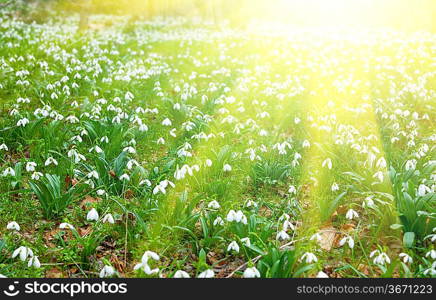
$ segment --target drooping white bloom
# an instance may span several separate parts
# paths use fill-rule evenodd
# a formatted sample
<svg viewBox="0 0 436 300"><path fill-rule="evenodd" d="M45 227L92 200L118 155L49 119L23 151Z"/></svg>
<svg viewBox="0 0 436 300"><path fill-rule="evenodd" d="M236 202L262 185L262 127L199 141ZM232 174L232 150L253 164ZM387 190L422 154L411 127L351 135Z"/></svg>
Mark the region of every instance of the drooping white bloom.
<svg viewBox="0 0 436 300"><path fill-rule="evenodd" d="M227 218L226 218L228 222L233 222L247 224L247 219L246 217L241 210L238 210L236 213L234 210L230 210L228 214L227 213Z"/></svg>
<svg viewBox="0 0 436 300"><path fill-rule="evenodd" d="M249 267L251 268L246 268L246 269L243 274L243 277L246 278L260 278L260 273L257 269L256 267Z"/></svg>
<svg viewBox="0 0 436 300"><path fill-rule="evenodd" d="M8 149L7 145L3 143L3 144L0 145L0 150L8 151Z"/></svg>
<svg viewBox="0 0 436 300"><path fill-rule="evenodd" d="M220 208L220 204L215 200L211 201L208 205L208 208L214 209L218 209Z"/></svg>
<svg viewBox="0 0 436 300"><path fill-rule="evenodd" d="M405 253L401 253L400 252L399 257L402 258L403 262L406 263L412 263L413 261L412 257L409 255Z"/></svg>
<svg viewBox="0 0 436 300"><path fill-rule="evenodd" d="M213 225L215 226L220 225L220 226L224 225L224 220L220 217L219 216L214 220Z"/></svg>
<svg viewBox="0 0 436 300"><path fill-rule="evenodd" d="M198 278L213 278L215 275L214 271L211 269L207 269L209 270L204 271L198 275Z"/></svg>
<svg viewBox="0 0 436 300"><path fill-rule="evenodd" d="M346 214L346 218L350 220L352 220L354 218L358 218L359 216L357 212L352 209L349 209Z"/></svg>
<svg viewBox="0 0 436 300"><path fill-rule="evenodd" d="M123 174L118 178L122 181L130 181L130 177L129 175L124 173L125 174Z"/></svg>
<svg viewBox="0 0 436 300"><path fill-rule="evenodd" d="M289 186L288 193L292 194L296 194L297 192L297 191L294 185L290 185L292 186Z"/></svg>
<svg viewBox="0 0 436 300"><path fill-rule="evenodd" d="M74 226L68 223L61 223L59 226L60 229L66 229L75 230Z"/></svg>
<svg viewBox="0 0 436 300"><path fill-rule="evenodd" d="M115 222L113 217L112 214L109 213L105 215L102 220L103 223L107 223L114 224Z"/></svg>
<svg viewBox="0 0 436 300"><path fill-rule="evenodd" d="M418 196L422 196L421 197L426 195L426 194L431 192L431 189L427 186L423 184L420 184L418 188Z"/></svg>
<svg viewBox="0 0 436 300"><path fill-rule="evenodd" d="M212 165L212 161L210 159L206 159L205 164L207 167L211 167Z"/></svg>
<svg viewBox="0 0 436 300"><path fill-rule="evenodd" d="M114 268L111 266L109 266L105 265L100 272L99 275L100 278L106 278L111 277L116 273Z"/></svg>
<svg viewBox="0 0 436 300"><path fill-rule="evenodd" d="M186 272L182 270L177 270L179 271L176 271L173 277L174 278L180 278L178 279L186 278L190 278L190 275Z"/></svg>
<svg viewBox="0 0 436 300"><path fill-rule="evenodd" d="M28 267L32 267L32 266L36 268L40 268L41 266L40 262L37 256L33 256L29 259L28 263Z"/></svg>
<svg viewBox="0 0 436 300"><path fill-rule="evenodd" d="M52 157L48 157L46 161L45 162L45 166L50 166L48 165L54 164L56 167L58 164L57 160Z"/></svg>
<svg viewBox="0 0 436 300"><path fill-rule="evenodd" d="M352 237L351 236L347 236L343 238L342 238L339 243L340 246L342 246L346 243L347 243L350 249L354 248L354 241Z"/></svg>
<svg viewBox="0 0 436 300"><path fill-rule="evenodd" d="M13 230L20 231L20 226L17 222L13 221L11 223L10 221L7 225L7 229L9 230Z"/></svg>
<svg viewBox="0 0 436 300"><path fill-rule="evenodd" d="M329 276L325 273L323 271L319 271L316 276L316 278L329 278Z"/></svg>
<svg viewBox="0 0 436 300"><path fill-rule="evenodd" d="M339 189L339 185L337 183L333 183L331 187L331 190L332 192L340 190Z"/></svg>
<svg viewBox="0 0 436 300"><path fill-rule="evenodd" d="M232 170L232 168L229 164L225 164L223 167L223 171L226 172L228 172Z"/></svg>
<svg viewBox="0 0 436 300"><path fill-rule="evenodd" d="M250 237L244 237L246 238L242 238L241 241L245 246L249 247L251 246L251 242L249 238Z"/></svg>
<svg viewBox="0 0 436 300"><path fill-rule="evenodd" d="M21 246L15 250L12 255L12 258L19 256L21 261L24 261L28 258L26 257L31 257L33 256L33 252L30 248L23 246Z"/></svg>
<svg viewBox="0 0 436 300"><path fill-rule="evenodd" d="M26 171L29 172L34 172L37 165L35 162L27 162L26 167Z"/></svg>
<svg viewBox="0 0 436 300"><path fill-rule="evenodd" d="M306 264L307 263L317 262L318 260L319 259L315 256L316 255L310 252L306 252L306 254L305 252L301 258L301 260L305 260Z"/></svg>
<svg viewBox="0 0 436 300"><path fill-rule="evenodd" d="M12 176L13 178L16 174L15 175L15 170L13 168L9 167L5 169L2 175L4 176L2 177Z"/></svg>
<svg viewBox="0 0 436 300"><path fill-rule="evenodd" d="M239 246L236 241L233 241L228 245L227 250L229 252L233 251L232 250L238 253L239 253L239 248L240 250Z"/></svg>
<svg viewBox="0 0 436 300"><path fill-rule="evenodd" d="M432 249L433 250L428 251L425 256L427 257L431 257L434 261L436 258L436 250Z"/></svg>
<svg viewBox="0 0 436 300"><path fill-rule="evenodd" d="M141 263L135 265L134 270L142 269L147 275L150 275L155 274L159 272L159 268L151 269L148 263L148 262L150 258L156 261L160 261L158 260L160 259L158 254L152 251L145 251L142 257L141 262Z"/></svg>
<svg viewBox="0 0 436 300"><path fill-rule="evenodd" d="M290 236L285 232L287 231L282 230L278 232L276 236L276 239L279 240L286 240L290 239Z"/></svg>
<svg viewBox="0 0 436 300"><path fill-rule="evenodd" d="M87 214L87 218L86 216L87 221L98 221L99 215L96 209L94 208L92 208Z"/></svg>
<svg viewBox="0 0 436 300"><path fill-rule="evenodd" d="M323 167L327 166L329 168L327 169L332 169L332 160L329 158L328 158L324 160L322 164L322 168Z"/></svg>
<svg viewBox="0 0 436 300"><path fill-rule="evenodd" d="M390 264L391 260L390 259L386 253L382 252L379 250L375 250L370 253L370 258L374 257L375 255L374 261L373 259L374 264L379 264L381 265Z"/></svg>

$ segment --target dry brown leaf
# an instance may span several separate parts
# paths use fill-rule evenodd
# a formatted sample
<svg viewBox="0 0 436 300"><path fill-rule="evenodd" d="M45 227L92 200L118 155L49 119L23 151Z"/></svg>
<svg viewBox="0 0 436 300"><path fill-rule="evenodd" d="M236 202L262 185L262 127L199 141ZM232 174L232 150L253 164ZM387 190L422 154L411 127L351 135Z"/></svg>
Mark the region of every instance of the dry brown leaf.
<svg viewBox="0 0 436 300"><path fill-rule="evenodd" d="M63 278L63 272L59 269L55 267L51 269L50 269L45 272L45 277L48 278Z"/></svg>

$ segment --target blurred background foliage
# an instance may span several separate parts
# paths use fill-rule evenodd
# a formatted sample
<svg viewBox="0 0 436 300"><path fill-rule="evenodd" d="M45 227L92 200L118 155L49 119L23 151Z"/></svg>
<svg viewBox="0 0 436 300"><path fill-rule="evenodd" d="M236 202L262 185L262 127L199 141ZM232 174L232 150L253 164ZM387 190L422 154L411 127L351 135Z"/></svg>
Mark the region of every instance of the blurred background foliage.
<svg viewBox="0 0 436 300"><path fill-rule="evenodd" d="M69 14L76 13L83 15L98 14L127 15L137 19L145 19L157 16L198 16L216 22L227 20L236 25L244 25L254 20L264 20L282 22L298 26L335 26L350 27L362 25L373 27L385 27L402 30L414 31L418 30L435 31L436 0L0 0L0 9L7 7L9 11L29 21L42 22L49 16L65 13Z"/></svg>

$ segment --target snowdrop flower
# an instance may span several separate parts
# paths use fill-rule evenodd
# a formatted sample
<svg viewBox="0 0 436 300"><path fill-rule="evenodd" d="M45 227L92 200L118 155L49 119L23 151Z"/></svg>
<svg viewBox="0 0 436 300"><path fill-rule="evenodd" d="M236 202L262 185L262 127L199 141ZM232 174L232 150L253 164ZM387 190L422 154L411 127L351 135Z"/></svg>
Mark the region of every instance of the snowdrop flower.
<svg viewBox="0 0 436 300"><path fill-rule="evenodd" d="M279 232L278 232L276 236L276 239L279 240L286 240L290 239L290 236L283 230Z"/></svg>
<svg viewBox="0 0 436 300"><path fill-rule="evenodd" d="M241 241L245 246L249 247L251 246L251 242L249 238L250 237L244 237L246 238L242 238Z"/></svg>
<svg viewBox="0 0 436 300"><path fill-rule="evenodd" d="M230 210L227 216L227 221L231 222L242 223L246 225L247 223L247 219L245 215L243 214L241 210L238 210L236 213L234 210Z"/></svg>
<svg viewBox="0 0 436 300"><path fill-rule="evenodd" d="M20 227L18 223L14 221L10 222L7 225L7 229L9 230L13 230L20 231Z"/></svg>
<svg viewBox="0 0 436 300"><path fill-rule="evenodd" d="M243 277L246 278L260 278L260 272L254 267L250 267L252 268L246 268L246 269L243 274Z"/></svg>
<svg viewBox="0 0 436 300"><path fill-rule="evenodd" d="M24 261L28 258L26 257L31 257L33 256L33 252L30 248L23 246L21 246L15 250L12 255L12 258L19 256L21 261Z"/></svg>
<svg viewBox="0 0 436 300"><path fill-rule="evenodd" d="M309 148L310 146L310 142L308 140L304 140L302 144L303 148Z"/></svg>
<svg viewBox="0 0 436 300"><path fill-rule="evenodd" d="M48 165L54 164L56 167L58 164L57 159L56 161L53 157L49 157L45 162L45 166L50 166Z"/></svg>
<svg viewBox="0 0 436 300"><path fill-rule="evenodd" d="M306 252L306 254L305 252L301 258L301 260L304 260L305 258L305 262L308 263L317 262L318 260L318 259L314 254L310 252Z"/></svg>
<svg viewBox="0 0 436 300"><path fill-rule="evenodd" d="M173 277L174 278L180 278L178 279L185 278L190 278L190 275L186 272L182 270L177 270L179 271L176 271Z"/></svg>
<svg viewBox="0 0 436 300"><path fill-rule="evenodd" d="M288 220L285 220L283 224L283 230L286 231L290 228L291 230L295 230L295 226Z"/></svg>
<svg viewBox="0 0 436 300"><path fill-rule="evenodd" d="M25 127L29 122L30 121L26 118L22 118L24 119L20 119L17 123L17 126L20 127Z"/></svg>
<svg viewBox="0 0 436 300"><path fill-rule="evenodd" d="M106 191L102 189L97 190L96 192L98 196L102 196L106 194Z"/></svg>
<svg viewBox="0 0 436 300"><path fill-rule="evenodd" d="M408 263L412 263L413 261L412 257L405 253L401 253L400 252L399 257L402 258L403 262L407 264Z"/></svg>
<svg viewBox="0 0 436 300"><path fill-rule="evenodd" d="M222 218L218 216L214 221L213 224L214 226L221 225L221 226L224 225L224 222Z"/></svg>
<svg viewBox="0 0 436 300"><path fill-rule="evenodd" d="M292 194L296 194L297 192L296 188L294 187L296 186L291 185L288 190L288 193Z"/></svg>
<svg viewBox="0 0 436 300"><path fill-rule="evenodd" d="M337 183L333 183L331 187L331 190L332 192L340 190L339 189L339 185Z"/></svg>
<svg viewBox="0 0 436 300"><path fill-rule="evenodd" d="M66 229L75 230L74 226L68 223L61 223L59 226L60 229Z"/></svg>
<svg viewBox="0 0 436 300"><path fill-rule="evenodd" d="M99 217L99 215L96 209L94 208L92 208L87 214L87 218L86 216L87 221L97 221Z"/></svg>
<svg viewBox="0 0 436 300"><path fill-rule="evenodd" d="M166 189L169 184L171 187L175 187L174 183L168 180L162 180L153 190L153 194L156 194L160 192L164 194L166 194Z"/></svg>
<svg viewBox="0 0 436 300"><path fill-rule="evenodd" d="M13 177L15 176L15 172L13 168L9 167L8 168L7 167L3 173L3 177L11 176Z"/></svg>
<svg viewBox="0 0 436 300"><path fill-rule="evenodd" d="M40 172L34 172L31 176L32 179L34 180L38 180L44 175Z"/></svg>
<svg viewBox="0 0 436 300"><path fill-rule="evenodd" d="M352 237L351 236L347 236L343 238L342 238L339 243L340 246L342 246L346 243L348 243L348 245L351 249L354 248L354 241Z"/></svg>
<svg viewBox="0 0 436 300"><path fill-rule="evenodd" d="M29 259L28 263L28 267L31 267L32 266L36 268L40 268L41 266L40 262L37 256L33 256Z"/></svg>
<svg viewBox="0 0 436 300"><path fill-rule="evenodd" d="M163 120L162 123L163 126L171 126L172 124L171 120L167 118Z"/></svg>
<svg viewBox="0 0 436 300"><path fill-rule="evenodd" d="M332 169L332 162L330 158L328 158L324 160L322 164L322 168L323 167L327 166L329 168L327 169Z"/></svg>
<svg viewBox="0 0 436 300"><path fill-rule="evenodd" d="M223 167L223 171L226 172L228 172L232 170L232 168L229 164L225 164Z"/></svg>
<svg viewBox="0 0 436 300"><path fill-rule="evenodd" d="M370 257L371 259L374 255L375 257L373 261L375 265L376 264L384 265L385 263L390 264L391 261L387 254L378 250L375 250L370 253Z"/></svg>
<svg viewBox="0 0 436 300"><path fill-rule="evenodd" d="M8 151L8 149L7 145L3 143L3 144L0 145L0 150Z"/></svg>
<svg viewBox="0 0 436 300"><path fill-rule="evenodd" d="M211 167L212 165L212 161L210 159L206 159L205 164L207 167Z"/></svg>
<svg viewBox="0 0 436 300"><path fill-rule="evenodd" d="M214 271L211 269L209 269L203 272L198 275L198 278L213 278L215 275Z"/></svg>
<svg viewBox="0 0 436 300"><path fill-rule="evenodd" d="M105 215L102 220L103 223L107 223L114 224L115 222L113 217L112 214L109 213Z"/></svg>
<svg viewBox="0 0 436 300"><path fill-rule="evenodd" d="M118 178L122 181L130 181L130 178L128 174L123 174Z"/></svg>
<svg viewBox="0 0 436 300"><path fill-rule="evenodd" d="M252 207L256 207L258 206L256 202L252 200L248 200L245 205L245 207L249 208Z"/></svg>
<svg viewBox="0 0 436 300"><path fill-rule="evenodd" d="M232 241L228 246L227 249L228 252L231 252L233 250L238 253L239 253L239 248L240 250L239 246L236 241Z"/></svg>
<svg viewBox="0 0 436 300"><path fill-rule="evenodd" d="M354 218L358 218L359 216L357 212L352 209L349 209L346 214L346 218L350 220L352 220Z"/></svg>
<svg viewBox="0 0 436 300"><path fill-rule="evenodd" d="M316 274L316 278L329 278L329 276L325 273L323 271L319 271L317 275Z"/></svg>
<svg viewBox="0 0 436 300"><path fill-rule="evenodd" d="M99 274L99 277L101 278L105 278L112 277L115 273L115 269L111 266L107 266L107 265L103 267Z"/></svg>
<svg viewBox="0 0 436 300"><path fill-rule="evenodd" d="M26 171L29 172L33 172L35 171L35 167L38 165L34 162L28 162L26 165Z"/></svg>
<svg viewBox="0 0 436 300"><path fill-rule="evenodd" d="M427 252L425 256L427 257L431 257L434 261L436 258L436 250L431 250Z"/></svg>
<svg viewBox="0 0 436 300"><path fill-rule="evenodd" d="M151 275L159 272L159 270L158 268L152 269L149 267L148 262L150 258L156 261L159 261L159 256L157 253L150 251L145 251L139 264L135 265L134 270L142 269L147 275Z"/></svg>
<svg viewBox="0 0 436 300"><path fill-rule="evenodd" d="M426 194L431 192L431 189L425 185L424 184L420 184L418 188L418 196L422 196L421 197L426 195Z"/></svg>
<svg viewBox="0 0 436 300"><path fill-rule="evenodd" d="M87 174L87 178L90 179L92 178L99 179L99 175L97 171L94 170L92 171L91 172Z"/></svg>
<svg viewBox="0 0 436 300"><path fill-rule="evenodd" d="M220 204L215 200L211 201L208 205L208 208L214 209L218 209L220 208Z"/></svg>
<svg viewBox="0 0 436 300"><path fill-rule="evenodd" d="M318 242L322 241L322 236L318 233L316 233L310 237L310 240L316 240Z"/></svg>

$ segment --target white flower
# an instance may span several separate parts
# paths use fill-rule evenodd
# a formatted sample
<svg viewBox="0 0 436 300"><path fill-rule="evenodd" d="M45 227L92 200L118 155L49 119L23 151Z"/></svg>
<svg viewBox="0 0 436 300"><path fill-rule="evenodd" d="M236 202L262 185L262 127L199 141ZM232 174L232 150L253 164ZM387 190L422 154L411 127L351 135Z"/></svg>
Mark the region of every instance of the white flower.
<svg viewBox="0 0 436 300"><path fill-rule="evenodd" d="M106 191L102 189L98 189L100 190L96 190L98 191L96 192L98 196L102 196L106 194Z"/></svg>
<svg viewBox="0 0 436 300"><path fill-rule="evenodd" d="M123 181L130 181L130 178L128 174L124 174L120 176L119 179Z"/></svg>
<svg viewBox="0 0 436 300"><path fill-rule="evenodd" d="M210 159L206 159L205 164L207 167L211 167L212 165L212 161Z"/></svg>
<svg viewBox="0 0 436 300"><path fill-rule="evenodd" d="M319 271L317 275L316 274L316 278L329 278L329 276L325 273L323 271Z"/></svg>
<svg viewBox="0 0 436 300"><path fill-rule="evenodd" d="M45 162L45 166L50 166L48 165L53 164L57 166L58 164L58 163L53 157L49 157Z"/></svg>
<svg viewBox="0 0 436 300"><path fill-rule="evenodd" d="M276 236L276 239L279 240L286 240L290 239L290 236L283 230L279 232L278 232Z"/></svg>
<svg viewBox="0 0 436 300"><path fill-rule="evenodd" d="M15 250L12 255L12 258L14 258L18 256L19 255L21 261L24 261L28 258L26 257L31 257L33 256L33 252L30 248L23 246L21 246Z"/></svg>
<svg viewBox="0 0 436 300"><path fill-rule="evenodd" d="M42 173L38 172L34 172L31 176L32 179L35 180L39 180L43 175Z"/></svg>
<svg viewBox="0 0 436 300"><path fill-rule="evenodd" d="M295 187L296 186L291 185L290 187L289 185L288 193L292 194L296 194L297 192L297 191Z"/></svg>
<svg viewBox="0 0 436 300"><path fill-rule="evenodd" d="M15 176L15 172L13 168L9 167L8 168L7 167L3 173L3 177L11 176L13 177Z"/></svg>
<svg viewBox="0 0 436 300"><path fill-rule="evenodd" d="M211 269L209 269L203 272L198 275L198 278L213 278L215 275L214 271Z"/></svg>
<svg viewBox="0 0 436 300"><path fill-rule="evenodd" d="M107 223L114 224L115 222L113 217L112 214L109 213L105 215L102 220L103 223Z"/></svg>
<svg viewBox="0 0 436 300"><path fill-rule="evenodd" d="M26 118L22 118L24 119L20 119L17 123L17 126L20 127L25 127L29 122L30 121Z"/></svg>
<svg viewBox="0 0 436 300"><path fill-rule="evenodd" d="M426 195L426 194L431 192L431 189L425 185L424 184L420 184L418 188L418 196L422 196L421 197Z"/></svg>
<svg viewBox="0 0 436 300"><path fill-rule="evenodd" d="M349 209L346 214L346 218L350 220L352 220L354 218L358 218L359 216L357 212L352 209Z"/></svg>
<svg viewBox="0 0 436 300"><path fill-rule="evenodd" d="M60 229L68 229L73 230L75 229L74 226L68 223L61 223L59 226Z"/></svg>
<svg viewBox="0 0 436 300"><path fill-rule="evenodd" d="M337 183L333 183L331 187L331 191L334 191L332 192L337 191L339 190L339 185Z"/></svg>
<svg viewBox="0 0 436 300"><path fill-rule="evenodd" d="M221 226L224 225L224 222L222 218L218 216L214 221L213 224L214 226L221 225Z"/></svg>
<svg viewBox="0 0 436 300"><path fill-rule="evenodd" d="M215 200L211 201L208 205L208 208L214 209L218 209L220 208L220 204Z"/></svg>
<svg viewBox="0 0 436 300"><path fill-rule="evenodd" d="M323 167L327 166L329 168L327 169L332 169L332 162L330 158L328 158L324 160L322 164L322 168Z"/></svg>
<svg viewBox="0 0 436 300"><path fill-rule="evenodd" d="M182 270L177 270L179 271L176 271L173 277L174 278L190 278L189 274L186 272Z"/></svg>
<svg viewBox="0 0 436 300"><path fill-rule="evenodd" d="M28 162L26 165L26 171L29 172L33 172L35 171L35 167L38 165L34 162Z"/></svg>
<svg viewBox="0 0 436 300"><path fill-rule="evenodd" d="M87 174L87 178L90 179L92 178L99 179L99 175L97 171L94 170L92 171Z"/></svg>
<svg viewBox="0 0 436 300"><path fill-rule="evenodd" d="M226 172L228 172L232 170L232 168L229 164L225 164L223 167L223 171Z"/></svg>
<svg viewBox="0 0 436 300"><path fill-rule="evenodd" d="M246 278L260 278L260 272L254 267L250 267L252 268L246 268L246 269L243 274L243 277Z"/></svg>
<svg viewBox="0 0 436 300"><path fill-rule="evenodd" d="M99 274L99 277L102 278L112 277L115 273L115 269L111 266L107 266L107 265L103 267Z"/></svg>
<svg viewBox="0 0 436 300"><path fill-rule="evenodd" d="M0 150L8 151L8 149L7 145L3 143L3 144L0 145Z"/></svg>
<svg viewBox="0 0 436 300"><path fill-rule="evenodd" d="M285 220L283 224L283 230L286 231L290 228L291 230L295 230L295 226L288 220Z"/></svg>
<svg viewBox="0 0 436 300"><path fill-rule="evenodd" d="M236 241L233 241L228 245L227 250L229 252L233 250L238 253L239 253L239 248L240 250L239 246Z"/></svg>
<svg viewBox="0 0 436 300"><path fill-rule="evenodd" d="M249 238L250 237L244 237L246 238L242 238L241 241L245 246L249 247L251 246L251 242Z"/></svg>
<svg viewBox="0 0 436 300"><path fill-rule="evenodd" d="M172 123L170 119L167 118L162 121L162 125L167 126L171 126L172 124Z"/></svg>
<svg viewBox="0 0 436 300"><path fill-rule="evenodd" d="M97 221L99 217L99 215L96 209L94 208L92 208L87 214L87 218L86 216L87 221Z"/></svg>
<svg viewBox="0 0 436 300"><path fill-rule="evenodd" d="M139 264L135 265L134 270L142 269L147 275L151 275L159 272L159 270L158 268L152 269L150 267L148 263L148 262L150 258L156 261L159 261L159 255L156 253L152 251L145 251Z"/></svg>
<svg viewBox="0 0 436 300"><path fill-rule="evenodd" d="M32 266L36 268L40 268L41 266L40 262L37 256L33 256L29 259L28 263L28 267L31 267Z"/></svg>
<svg viewBox="0 0 436 300"><path fill-rule="evenodd" d="M431 250L427 252L425 256L427 257L431 257L434 261L436 258L436 250Z"/></svg>
<svg viewBox="0 0 436 300"><path fill-rule="evenodd" d="M346 243L348 243L348 245L351 249L354 248L354 241L352 237L351 236L347 236L343 238L342 238L339 243L340 246L342 246Z"/></svg>
<svg viewBox="0 0 436 300"><path fill-rule="evenodd" d="M13 230L20 231L20 227L18 223L14 221L10 222L7 225L7 229L9 230Z"/></svg>
<svg viewBox="0 0 436 300"><path fill-rule="evenodd" d="M399 256L401 258L403 258L403 262L406 263L412 263L413 261L412 257L405 253L400 253Z"/></svg>
<svg viewBox="0 0 436 300"><path fill-rule="evenodd" d="M234 210L230 210L227 216L227 221L231 222L235 222L240 223L247 224L247 219L245 215L243 214L241 210L238 210L236 213Z"/></svg>
<svg viewBox="0 0 436 300"><path fill-rule="evenodd" d="M310 252L306 252L306 254L305 252L301 258L301 260L304 260L305 258L305 262L308 263L317 262L318 260L318 259L314 254Z"/></svg>
<svg viewBox="0 0 436 300"><path fill-rule="evenodd" d="M375 250L370 253L370 257L372 257L378 254L373 260L374 264L377 264L384 265L385 263L390 264L391 261L387 254L378 250Z"/></svg>

